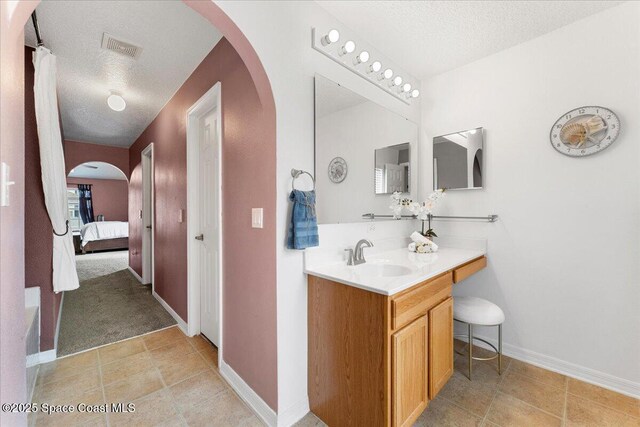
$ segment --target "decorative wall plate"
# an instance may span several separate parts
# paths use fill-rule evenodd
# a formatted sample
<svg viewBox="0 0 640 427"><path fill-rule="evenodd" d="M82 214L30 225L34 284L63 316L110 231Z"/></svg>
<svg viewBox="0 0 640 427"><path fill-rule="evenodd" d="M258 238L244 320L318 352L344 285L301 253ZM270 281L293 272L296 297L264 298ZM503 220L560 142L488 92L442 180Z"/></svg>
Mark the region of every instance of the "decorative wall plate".
<svg viewBox="0 0 640 427"><path fill-rule="evenodd" d="M340 157L336 157L332 159L329 165L328 170L329 177L332 182L337 183L343 182L347 175L348 169L346 161Z"/></svg>
<svg viewBox="0 0 640 427"><path fill-rule="evenodd" d="M553 147L562 154L575 157L580 157L594 154L610 146L616 139L620 130L620 122L616 114L609 109L597 106L585 106L570 111L557 120L550 131L550 140Z"/></svg>

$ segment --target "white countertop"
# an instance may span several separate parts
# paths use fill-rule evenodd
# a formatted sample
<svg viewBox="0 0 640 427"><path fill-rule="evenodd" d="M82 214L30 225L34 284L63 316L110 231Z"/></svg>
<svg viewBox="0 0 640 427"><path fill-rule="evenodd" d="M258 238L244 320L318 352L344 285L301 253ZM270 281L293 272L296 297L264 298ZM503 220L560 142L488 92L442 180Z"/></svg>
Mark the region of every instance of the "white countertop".
<svg viewBox="0 0 640 427"><path fill-rule="evenodd" d="M476 248L464 248L441 247L437 253L427 254L419 254L410 252L405 248L395 249L368 255L366 248L364 253L367 263L356 266L347 266L346 262L314 263L306 263L304 273L385 295L393 295L463 264L486 254L486 249ZM378 277L372 276L360 268L367 265L374 265L387 264L406 267L410 270L409 274L393 277ZM364 267L370 269L373 267Z"/></svg>

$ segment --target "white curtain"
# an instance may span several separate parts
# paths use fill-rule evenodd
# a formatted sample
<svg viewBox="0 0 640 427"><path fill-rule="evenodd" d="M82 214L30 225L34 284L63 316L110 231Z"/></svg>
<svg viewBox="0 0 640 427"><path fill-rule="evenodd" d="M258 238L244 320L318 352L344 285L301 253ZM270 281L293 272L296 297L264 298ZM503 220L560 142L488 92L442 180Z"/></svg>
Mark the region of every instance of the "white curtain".
<svg viewBox="0 0 640 427"><path fill-rule="evenodd" d="M54 231L53 240L53 287L55 293L79 288L79 282L76 270L74 245L72 233L68 226L68 209L65 165L58 111L56 87L56 57L47 49L39 46L34 53L33 58L35 69L35 81L34 85L35 105L42 173L42 180L46 207Z"/></svg>

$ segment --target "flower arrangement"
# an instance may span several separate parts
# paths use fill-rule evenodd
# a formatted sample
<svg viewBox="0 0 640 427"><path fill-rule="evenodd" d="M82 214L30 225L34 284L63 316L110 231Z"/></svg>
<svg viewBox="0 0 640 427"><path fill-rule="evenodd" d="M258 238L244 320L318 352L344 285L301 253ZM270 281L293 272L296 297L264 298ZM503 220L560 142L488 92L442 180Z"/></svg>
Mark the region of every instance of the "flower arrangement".
<svg viewBox="0 0 640 427"><path fill-rule="evenodd" d="M415 202L410 204L409 209L416 217L418 219L422 221L422 229L421 234L430 239L434 237L438 237L437 235L431 227L431 218L433 210L439 201L445 194L445 189L440 189L431 193L425 201L421 203ZM425 222L428 222L428 227L425 232Z"/></svg>
<svg viewBox="0 0 640 427"><path fill-rule="evenodd" d="M390 196L391 200L391 204L389 207L392 211L394 219L401 219L401 213L403 208L409 208L412 203L412 200L407 198L402 198L402 192L395 192Z"/></svg>
<svg viewBox="0 0 640 427"><path fill-rule="evenodd" d="M431 193L424 202L414 202L409 199L401 197L402 193L396 192L391 195L392 204L388 207L392 210L394 219L400 219L403 208L407 208L416 218L422 221L422 235L430 239L438 236L431 227L431 216L433 210L439 201L445 194L445 189L440 189ZM428 222L428 227L425 231L425 222Z"/></svg>

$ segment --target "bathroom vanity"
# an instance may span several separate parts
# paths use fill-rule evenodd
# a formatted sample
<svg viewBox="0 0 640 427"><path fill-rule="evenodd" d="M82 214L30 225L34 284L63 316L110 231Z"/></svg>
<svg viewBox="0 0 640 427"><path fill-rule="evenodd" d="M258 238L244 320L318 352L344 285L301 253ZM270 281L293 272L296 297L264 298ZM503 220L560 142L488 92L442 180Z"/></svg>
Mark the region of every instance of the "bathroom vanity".
<svg viewBox="0 0 640 427"><path fill-rule="evenodd" d="M486 266L485 250L442 248L437 254L417 254L408 252L406 248L380 253L360 266L348 266L343 262L305 265L308 276L308 391L311 411L329 426L411 426L453 374L453 300L451 296L452 285L463 280Z"/></svg>

